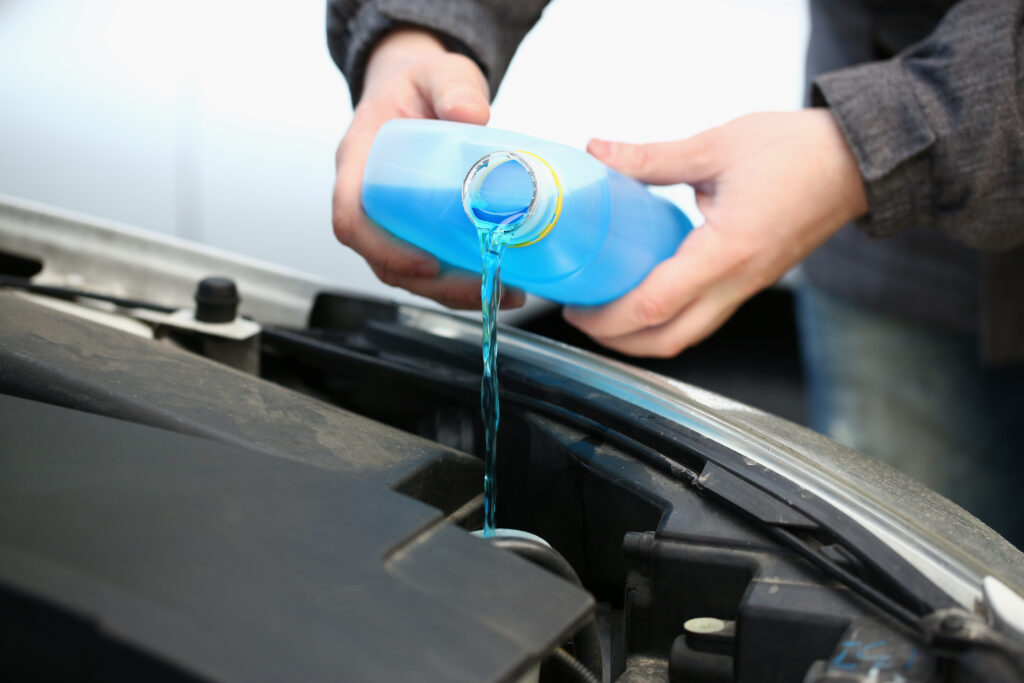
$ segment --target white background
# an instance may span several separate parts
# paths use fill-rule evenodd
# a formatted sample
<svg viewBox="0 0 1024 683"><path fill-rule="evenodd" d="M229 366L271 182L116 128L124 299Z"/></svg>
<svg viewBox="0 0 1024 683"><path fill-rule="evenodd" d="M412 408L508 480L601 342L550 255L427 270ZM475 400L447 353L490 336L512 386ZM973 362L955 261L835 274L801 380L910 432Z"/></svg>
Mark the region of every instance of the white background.
<svg viewBox="0 0 1024 683"><path fill-rule="evenodd" d="M333 152L352 114L347 88L325 50L323 1L194 0L160 3L132 0L0 0L0 192L209 243L335 280L344 287L402 299L412 296L379 284L361 258L335 242L330 227L330 196L334 177ZM750 111L799 108L808 22L804 0L635 0L554 0L520 49L494 102L492 125L582 147L591 136L642 142L683 137ZM694 215L690 191L682 186L664 191Z"/></svg>

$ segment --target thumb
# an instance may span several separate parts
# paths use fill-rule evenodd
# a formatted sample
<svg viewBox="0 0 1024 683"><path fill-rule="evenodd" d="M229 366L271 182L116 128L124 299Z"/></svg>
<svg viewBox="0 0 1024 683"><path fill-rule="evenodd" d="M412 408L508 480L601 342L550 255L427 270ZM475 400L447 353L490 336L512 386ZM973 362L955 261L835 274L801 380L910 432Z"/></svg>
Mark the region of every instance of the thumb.
<svg viewBox="0 0 1024 683"><path fill-rule="evenodd" d="M646 183L656 185L669 185L679 183L693 184L706 180L715 174L717 160L710 151L710 136L705 132L684 140L638 144L592 139L587 146L587 151L600 161L624 174Z"/></svg>
<svg viewBox="0 0 1024 683"><path fill-rule="evenodd" d="M425 96L432 106L436 117L445 120L482 125L487 123L490 113L487 81L480 69L471 59L460 55L449 55L442 61L420 75L419 85Z"/></svg>

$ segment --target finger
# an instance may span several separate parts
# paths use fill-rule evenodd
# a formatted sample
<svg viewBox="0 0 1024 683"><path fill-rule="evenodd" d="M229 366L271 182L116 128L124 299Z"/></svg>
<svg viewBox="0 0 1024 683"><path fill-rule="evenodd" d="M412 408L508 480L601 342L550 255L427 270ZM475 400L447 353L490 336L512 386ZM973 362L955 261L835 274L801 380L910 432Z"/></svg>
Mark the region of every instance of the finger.
<svg viewBox="0 0 1024 683"><path fill-rule="evenodd" d="M522 290L507 286L502 282L502 290L500 304L500 309L505 310L518 308L523 306L526 301L526 293Z"/></svg>
<svg viewBox="0 0 1024 683"><path fill-rule="evenodd" d="M381 281L389 285L401 288L436 301L447 307L455 309L479 309L481 305L479 276L468 274L449 274L431 278L399 275L373 266L373 271Z"/></svg>
<svg viewBox="0 0 1024 683"><path fill-rule="evenodd" d="M708 179L718 172L717 161L711 148L714 136L711 130L689 138L675 141L638 144L592 139L587 146L587 151L600 161L623 173L648 184L665 185L680 183L695 183Z"/></svg>
<svg viewBox="0 0 1024 683"><path fill-rule="evenodd" d="M402 276L373 267L374 272L383 283L402 288L417 294L434 300L450 308L461 309L477 309L481 308L480 277L467 273L449 274L432 278ZM519 308L525 304L527 295L524 291L501 284L502 289L499 309L504 310Z"/></svg>
<svg viewBox="0 0 1024 683"><path fill-rule="evenodd" d="M709 287L732 270L731 260L722 256L722 242L714 225L706 223L687 237L680 246L675 255L659 264L634 288L618 299L599 307L566 307L562 316L570 323L594 338L612 338L665 324L697 298Z"/></svg>
<svg viewBox="0 0 1024 683"><path fill-rule="evenodd" d="M435 114L439 119L481 125L486 124L490 116L489 97L489 89L486 79L478 66L468 57L451 54L440 62L433 62L424 66L415 75L416 84L425 100L431 103Z"/></svg>
<svg viewBox="0 0 1024 683"><path fill-rule="evenodd" d="M425 253L399 242L367 218L362 210L361 197L363 169L379 124L374 121L362 121L353 123L339 147L337 158L338 172L333 198L332 222L337 239L357 252L371 265L396 274L427 277L436 276L440 269L437 260Z"/></svg>
<svg viewBox="0 0 1024 683"><path fill-rule="evenodd" d="M729 297L723 297L712 294L699 299L686 308L674 319L663 325L616 337L602 338L593 338L600 344L621 353L634 356L665 358L675 357L686 349L704 340L720 327L736 310L741 302Z"/></svg>

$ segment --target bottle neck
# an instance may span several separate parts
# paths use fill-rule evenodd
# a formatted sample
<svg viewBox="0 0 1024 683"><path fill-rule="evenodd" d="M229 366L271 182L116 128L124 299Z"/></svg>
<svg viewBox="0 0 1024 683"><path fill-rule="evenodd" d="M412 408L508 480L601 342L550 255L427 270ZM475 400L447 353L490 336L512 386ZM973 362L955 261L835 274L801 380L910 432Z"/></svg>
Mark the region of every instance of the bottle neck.
<svg viewBox="0 0 1024 683"><path fill-rule="evenodd" d="M529 246L544 238L554 226L560 214L562 201L561 186L552 168L541 158L528 152L496 151L483 157L473 164L463 182L462 195L463 207L473 224L481 231L498 230L511 247Z"/></svg>

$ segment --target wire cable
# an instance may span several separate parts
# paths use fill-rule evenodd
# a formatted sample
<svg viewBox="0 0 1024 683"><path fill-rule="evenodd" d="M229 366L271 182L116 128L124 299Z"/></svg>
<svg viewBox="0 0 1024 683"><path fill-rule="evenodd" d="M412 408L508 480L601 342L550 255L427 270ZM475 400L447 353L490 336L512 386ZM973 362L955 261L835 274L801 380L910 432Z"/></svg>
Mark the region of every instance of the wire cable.
<svg viewBox="0 0 1024 683"><path fill-rule="evenodd" d="M596 676L580 661L561 648L557 648L549 661L557 663L562 669L562 670L583 683L601 683L601 679Z"/></svg>

